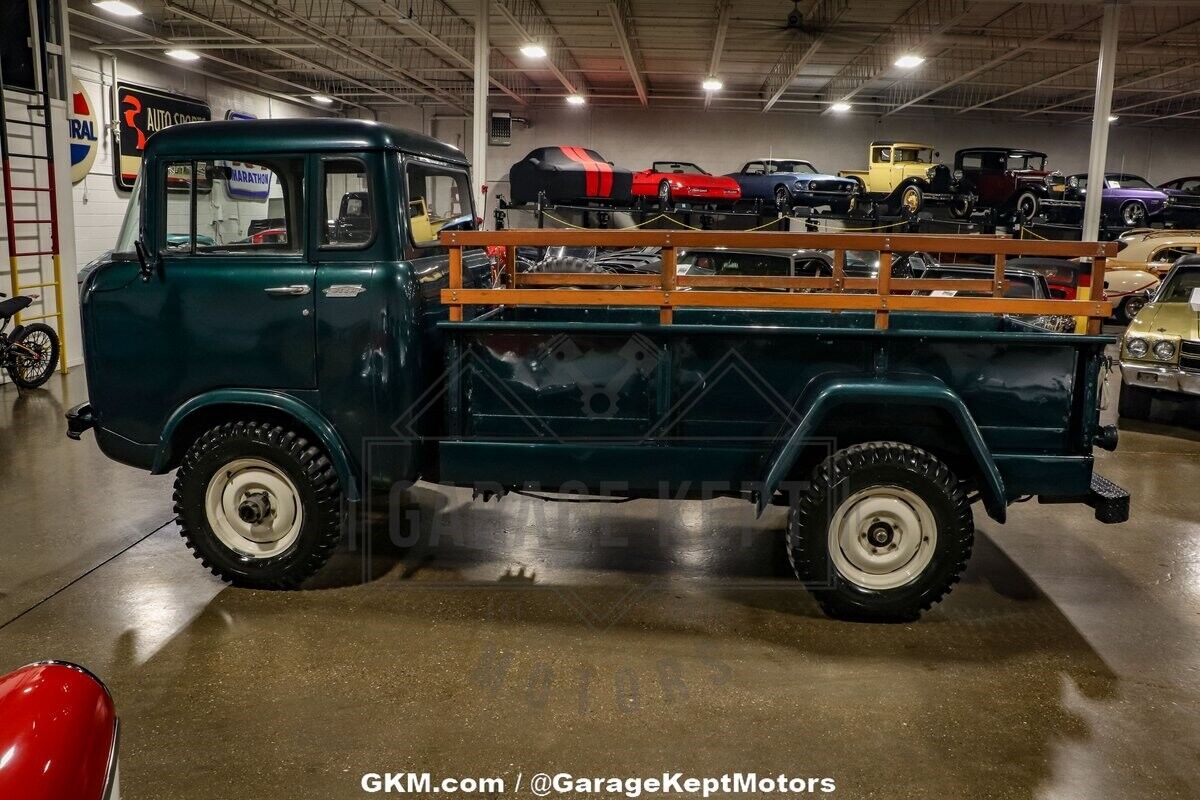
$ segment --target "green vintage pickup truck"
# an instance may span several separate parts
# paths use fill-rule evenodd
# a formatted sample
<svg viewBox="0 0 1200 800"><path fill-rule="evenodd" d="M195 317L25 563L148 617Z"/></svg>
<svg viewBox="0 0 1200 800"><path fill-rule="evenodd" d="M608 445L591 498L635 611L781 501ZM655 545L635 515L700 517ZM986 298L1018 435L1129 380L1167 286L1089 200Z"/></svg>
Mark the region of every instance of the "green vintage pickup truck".
<svg viewBox="0 0 1200 800"><path fill-rule="evenodd" d="M903 236L845 237L845 248L880 252L877 277L846 277L841 238L831 235L564 231L477 232L467 163L457 148L385 125L344 119L180 124L149 139L139 181L113 253L80 276L89 400L67 414L70 437L92 430L107 456L160 474L175 470L175 508L183 538L207 568L240 586L294 588L322 567L339 541L348 514L398 482L426 481L473 487L486 498L513 490L677 499L732 496L748 499L747 512L787 504L786 552L798 576L833 615L880 620L911 619L945 596L972 552L974 501L996 522L1020 499L1088 504L1105 523L1126 519L1129 495L1093 473L1092 446L1115 447L1115 429L1099 426L1100 380L1108 336L1051 334L1015 318L1021 314L1066 313L1101 319L1107 303L1002 299L1003 252L1093 254L1101 262L1111 246ZM835 252L833 277L676 276L676 247L719 246L828 248ZM661 247L661 270L651 274L516 274L516 246L552 243ZM921 280L891 278L892 252L938 248L996 254L997 281L975 281L995 297L946 297ZM481 247L493 235L509 256L498 282ZM346 196L359 205L353 227L338 223Z"/></svg>

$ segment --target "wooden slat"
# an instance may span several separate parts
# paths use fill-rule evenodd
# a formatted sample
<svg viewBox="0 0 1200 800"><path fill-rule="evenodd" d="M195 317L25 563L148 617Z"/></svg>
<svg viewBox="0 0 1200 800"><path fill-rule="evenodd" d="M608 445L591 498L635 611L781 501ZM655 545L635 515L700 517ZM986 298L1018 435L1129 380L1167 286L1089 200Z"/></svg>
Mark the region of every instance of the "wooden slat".
<svg viewBox="0 0 1200 800"><path fill-rule="evenodd" d="M660 308L660 324L669 324L673 322L673 310L669 303L669 298L676 287L677 279L677 250L673 247L666 247L662 252L661 288L667 302Z"/></svg>
<svg viewBox="0 0 1200 800"><path fill-rule="evenodd" d="M892 253L885 251L880 253L880 259L877 277L877 291L880 305L876 308L875 321L875 328L880 330L887 329L889 325L888 310L889 297L891 290Z"/></svg>
<svg viewBox="0 0 1200 800"><path fill-rule="evenodd" d="M511 229L500 231L451 231L441 233L441 242L446 245L594 246L616 248L674 245L683 248L727 247L740 248L855 250L905 252L922 251L982 255L1073 257L1116 256L1116 243L1018 240L1000 237L920 234L694 231L539 229Z"/></svg>
<svg viewBox="0 0 1200 800"><path fill-rule="evenodd" d="M463 317L463 309L454 292L462 289L463 283L463 256L461 246L449 246L449 298L443 296L443 303L450 303L449 314L450 321L461 321Z"/></svg>
<svg viewBox="0 0 1200 800"><path fill-rule="evenodd" d="M567 286L571 285L586 286L613 286L636 287L659 286L660 278L655 274L642 274L636 275L600 273L521 273L517 277L515 286Z"/></svg>
<svg viewBox="0 0 1200 800"><path fill-rule="evenodd" d="M505 249L505 267L508 277L507 285L514 288L517 284L517 247L509 245Z"/></svg>
<svg viewBox="0 0 1200 800"><path fill-rule="evenodd" d="M884 311L930 311L968 313L1004 313L1018 315L1074 315L1107 317L1111 312L1111 304L1099 301L1083 301L956 297L936 297L924 295L897 295L810 293L714 291L674 291L666 294L656 290L627 290L623 291L552 289L465 289L456 291L448 289L442 291L442 300L447 303L549 306L637 306L660 307L666 302L673 307L724 307L754 309L818 309Z"/></svg>

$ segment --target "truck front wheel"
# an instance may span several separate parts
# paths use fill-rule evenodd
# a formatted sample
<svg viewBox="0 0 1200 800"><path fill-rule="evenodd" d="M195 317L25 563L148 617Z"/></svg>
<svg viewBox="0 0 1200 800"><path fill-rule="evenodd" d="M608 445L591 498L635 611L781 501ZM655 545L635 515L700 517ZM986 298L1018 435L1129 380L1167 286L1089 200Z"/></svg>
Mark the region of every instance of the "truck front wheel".
<svg viewBox="0 0 1200 800"><path fill-rule="evenodd" d="M792 502L787 529L787 553L797 577L805 583L826 613L833 617L885 622L912 621L942 598L959 579L972 550L974 529L970 505L954 474L942 461L923 449L896 442L870 442L835 452L815 469L810 488Z"/></svg>
<svg viewBox="0 0 1200 800"><path fill-rule="evenodd" d="M183 538L196 557L217 576L240 587L281 589L293 588L318 571L328 560L341 537L342 494L337 475L326 453L296 433L270 422L238 421L222 424L203 433L186 452L175 478L174 508Z"/></svg>
<svg viewBox="0 0 1200 800"><path fill-rule="evenodd" d="M924 204L924 194L921 188L914 184L903 189L900 195L900 204L901 210L911 216L915 216L922 208Z"/></svg>

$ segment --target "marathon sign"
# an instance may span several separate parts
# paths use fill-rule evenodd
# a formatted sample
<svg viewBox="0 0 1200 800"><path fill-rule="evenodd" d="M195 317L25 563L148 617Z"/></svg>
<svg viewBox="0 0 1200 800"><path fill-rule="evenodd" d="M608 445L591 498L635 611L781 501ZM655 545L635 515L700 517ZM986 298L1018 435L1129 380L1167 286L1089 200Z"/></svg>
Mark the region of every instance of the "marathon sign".
<svg viewBox="0 0 1200 800"><path fill-rule="evenodd" d="M227 193L232 200L265 201L269 197L273 172L268 169L258 165L232 161L219 161L215 164L225 167L227 176L226 187Z"/></svg>
<svg viewBox="0 0 1200 800"><path fill-rule="evenodd" d="M72 74L71 81L72 96L68 112L68 133L72 183L79 183L87 176L95 161L98 149L98 129L94 106L88 93L79 78Z"/></svg>
<svg viewBox="0 0 1200 800"><path fill-rule="evenodd" d="M115 178L118 189L131 190L141 167L142 157L147 139L153 134L168 127L187 122L211 120L211 111L206 103L180 95L156 89L118 82L117 89L117 132L115 136L115 150L119 155Z"/></svg>

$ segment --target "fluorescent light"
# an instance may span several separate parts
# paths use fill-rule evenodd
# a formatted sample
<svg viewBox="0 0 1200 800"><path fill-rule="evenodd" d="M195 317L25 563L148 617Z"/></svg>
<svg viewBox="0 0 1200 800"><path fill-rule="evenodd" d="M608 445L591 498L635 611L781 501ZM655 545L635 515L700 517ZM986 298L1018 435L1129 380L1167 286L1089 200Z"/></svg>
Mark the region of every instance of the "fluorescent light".
<svg viewBox="0 0 1200 800"><path fill-rule="evenodd" d="M836 102L829 107L831 111L838 113L842 113L850 111L852 107L848 102Z"/></svg>
<svg viewBox="0 0 1200 800"><path fill-rule="evenodd" d="M715 92L723 89L723 83L720 79L713 77L708 77L702 83L702 88L707 92Z"/></svg>
<svg viewBox="0 0 1200 800"><path fill-rule="evenodd" d="M200 55L192 50L178 48L174 48L164 51L167 56L173 59L184 62L193 62L200 59Z"/></svg>
<svg viewBox="0 0 1200 800"><path fill-rule="evenodd" d="M1111 123L1117 121L1120 117L1117 115L1110 115L1107 120Z"/></svg>
<svg viewBox="0 0 1200 800"><path fill-rule="evenodd" d="M547 52L542 45L531 42L520 47L520 51L525 57L538 59L546 57Z"/></svg>
<svg viewBox="0 0 1200 800"><path fill-rule="evenodd" d="M566 97L566 101L569 105L576 106L581 106L586 103L586 99L581 95L577 94L573 94Z"/></svg>
<svg viewBox="0 0 1200 800"><path fill-rule="evenodd" d="M925 58L916 54L907 54L901 56L894 61L895 66L908 69L917 67L925 61Z"/></svg>
<svg viewBox="0 0 1200 800"><path fill-rule="evenodd" d="M334 100L332 97L324 94L314 94L310 96L313 101L323 105L329 105L333 104Z"/></svg>
<svg viewBox="0 0 1200 800"><path fill-rule="evenodd" d="M124 17L134 17L142 15L143 12L137 7L122 0L96 0L92 5L114 15Z"/></svg>

